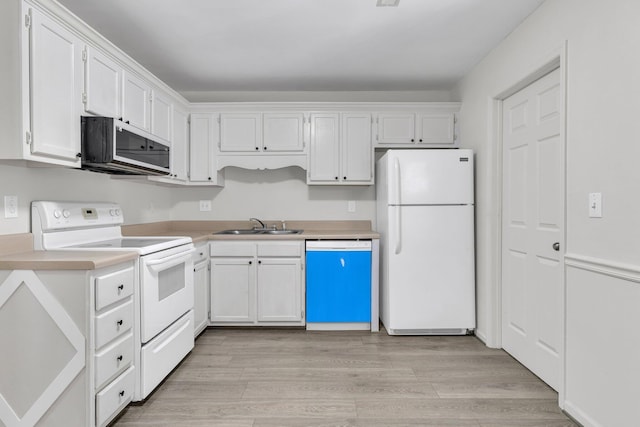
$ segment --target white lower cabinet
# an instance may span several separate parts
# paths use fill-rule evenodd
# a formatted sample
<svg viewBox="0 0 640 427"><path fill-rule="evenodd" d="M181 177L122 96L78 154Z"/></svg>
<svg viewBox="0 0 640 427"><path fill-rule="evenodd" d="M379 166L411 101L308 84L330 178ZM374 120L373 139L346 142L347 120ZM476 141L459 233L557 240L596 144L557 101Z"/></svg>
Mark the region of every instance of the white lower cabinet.
<svg viewBox="0 0 640 427"><path fill-rule="evenodd" d="M303 310L304 304L303 245L303 241L287 241L269 242L252 241L232 242L211 242L211 311L210 320L213 325L304 325L305 319Z"/></svg>
<svg viewBox="0 0 640 427"><path fill-rule="evenodd" d="M209 315L209 260L206 242L196 246L194 256L194 336L198 336L208 325Z"/></svg>
<svg viewBox="0 0 640 427"><path fill-rule="evenodd" d="M101 427L107 425L132 400L137 369L134 362L133 305L133 289L136 284L137 268L132 261L95 270L0 270L0 332L3 364L12 368L0 370L0 397L5 403L8 410L0 411L0 425L75 426Z"/></svg>

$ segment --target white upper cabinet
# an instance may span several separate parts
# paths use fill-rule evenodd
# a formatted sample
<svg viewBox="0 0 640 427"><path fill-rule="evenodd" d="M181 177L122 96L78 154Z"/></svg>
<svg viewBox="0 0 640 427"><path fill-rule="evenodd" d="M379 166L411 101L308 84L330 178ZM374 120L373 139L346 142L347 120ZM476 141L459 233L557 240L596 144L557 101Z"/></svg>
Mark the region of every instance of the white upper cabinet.
<svg viewBox="0 0 640 427"><path fill-rule="evenodd" d="M65 28L35 9L27 8L25 22L29 23L25 39L28 43L26 55L30 60L30 67L26 75L29 79L30 95L29 93L30 123L25 123L27 130L27 139L33 155L59 159L69 166L80 166L80 114L82 87L82 43L78 38Z"/></svg>
<svg viewBox="0 0 640 427"><path fill-rule="evenodd" d="M217 143L217 137L219 133L217 117L212 114L199 114L191 114L190 125L189 178L190 183L205 185L224 185L224 179L221 173L216 170L215 157L216 153L214 148Z"/></svg>
<svg viewBox="0 0 640 427"><path fill-rule="evenodd" d="M83 97L85 106L84 108L86 112L99 116L103 116L117 118L121 118L121 101L122 67L109 57L96 49L86 45L83 56L85 63L85 92Z"/></svg>
<svg viewBox="0 0 640 427"><path fill-rule="evenodd" d="M373 183L373 173L374 151L371 138L372 116L368 113L322 113L311 115L311 138L309 154L309 162L307 183L311 185L331 184L350 185L369 185Z"/></svg>
<svg viewBox="0 0 640 427"><path fill-rule="evenodd" d="M267 152L298 152L304 150L304 115L301 113L265 113L263 116L263 132L262 151Z"/></svg>
<svg viewBox="0 0 640 427"><path fill-rule="evenodd" d="M455 115L453 112L433 113L429 112L407 113L379 113L377 119L377 146L410 146L431 145L446 146L455 144Z"/></svg>
<svg viewBox="0 0 640 427"><path fill-rule="evenodd" d="M162 92L154 89L151 93L151 134L168 141L171 139L172 111L172 103L169 97Z"/></svg>
<svg viewBox="0 0 640 427"><path fill-rule="evenodd" d="M122 106L122 120L127 123L144 130L150 133L150 112L151 88L149 84L140 78L128 71L123 71Z"/></svg>
<svg viewBox="0 0 640 427"><path fill-rule="evenodd" d="M173 111L173 122L171 144L171 173L172 177L180 181L186 181L188 172L188 158L189 136L189 116L187 112L176 107Z"/></svg>
<svg viewBox="0 0 640 427"><path fill-rule="evenodd" d="M220 152L252 152L261 151L262 147L262 129L261 114L247 113L221 113L219 122L220 128Z"/></svg>

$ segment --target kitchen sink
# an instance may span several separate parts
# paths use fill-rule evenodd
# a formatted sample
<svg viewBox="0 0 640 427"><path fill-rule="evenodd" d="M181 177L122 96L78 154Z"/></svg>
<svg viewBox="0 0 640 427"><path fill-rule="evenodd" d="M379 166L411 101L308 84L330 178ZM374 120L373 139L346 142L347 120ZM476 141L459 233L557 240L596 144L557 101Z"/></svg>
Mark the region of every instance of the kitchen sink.
<svg viewBox="0 0 640 427"><path fill-rule="evenodd" d="M273 235L284 235L301 234L304 230L290 229L283 230L265 229L230 229L214 233L214 234L233 235L258 235L262 234Z"/></svg>

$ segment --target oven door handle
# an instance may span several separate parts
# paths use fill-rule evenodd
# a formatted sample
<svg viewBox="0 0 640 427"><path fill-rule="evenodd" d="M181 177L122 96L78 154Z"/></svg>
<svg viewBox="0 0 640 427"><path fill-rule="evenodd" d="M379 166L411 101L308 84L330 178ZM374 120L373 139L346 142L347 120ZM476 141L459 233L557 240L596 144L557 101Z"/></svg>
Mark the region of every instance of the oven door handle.
<svg viewBox="0 0 640 427"><path fill-rule="evenodd" d="M153 270L158 271L167 269L184 262L189 260L192 256L196 249L191 249L191 250L159 259L155 260L144 261L145 266L146 266Z"/></svg>

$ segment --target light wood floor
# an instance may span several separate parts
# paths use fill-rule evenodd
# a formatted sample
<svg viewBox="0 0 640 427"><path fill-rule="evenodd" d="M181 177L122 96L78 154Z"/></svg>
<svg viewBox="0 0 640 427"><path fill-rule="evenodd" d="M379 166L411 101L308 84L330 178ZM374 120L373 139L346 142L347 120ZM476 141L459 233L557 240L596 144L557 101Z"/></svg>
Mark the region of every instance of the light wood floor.
<svg viewBox="0 0 640 427"><path fill-rule="evenodd" d="M114 425L118 427L149 426L392 426L560 427L577 425L559 411L556 393L503 351L488 348L475 337L392 337L383 332L374 334L367 332L311 332L296 330L219 328L206 330L197 340L195 348L177 369L142 405L129 407Z"/></svg>

